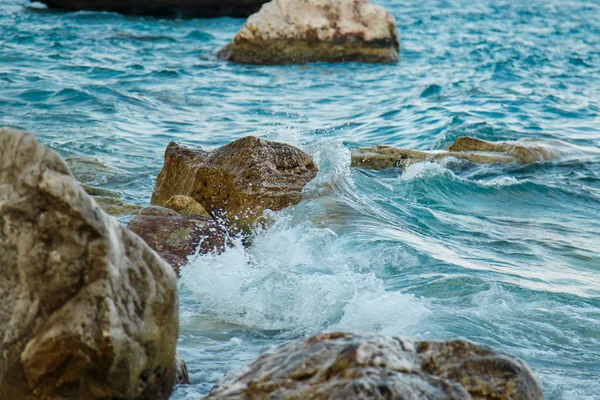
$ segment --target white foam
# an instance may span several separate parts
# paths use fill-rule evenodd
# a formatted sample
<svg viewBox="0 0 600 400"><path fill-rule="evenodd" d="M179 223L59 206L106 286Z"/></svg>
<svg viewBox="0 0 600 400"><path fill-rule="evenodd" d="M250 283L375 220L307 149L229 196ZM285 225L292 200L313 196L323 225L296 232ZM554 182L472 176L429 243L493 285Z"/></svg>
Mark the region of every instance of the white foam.
<svg viewBox="0 0 600 400"><path fill-rule="evenodd" d="M182 270L182 282L200 301L203 312L228 322L257 329L289 331L293 334L305 334L327 329L342 329L391 331L399 335L403 328L417 323L421 315L427 314L426 308L411 295L385 292L383 281L370 272L376 267L365 268L365 254L353 254L352 249L346 248L334 232L326 228L317 228L309 222L292 224L293 215L280 213L274 226L258 234L251 247L245 248L238 240L234 247L219 255L201 255L193 257Z"/></svg>

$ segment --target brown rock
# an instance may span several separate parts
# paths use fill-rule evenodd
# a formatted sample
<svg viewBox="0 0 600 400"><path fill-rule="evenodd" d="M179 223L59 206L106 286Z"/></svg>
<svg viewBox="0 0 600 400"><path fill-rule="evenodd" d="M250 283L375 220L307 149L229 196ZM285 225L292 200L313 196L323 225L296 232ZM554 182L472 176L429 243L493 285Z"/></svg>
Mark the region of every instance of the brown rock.
<svg viewBox="0 0 600 400"><path fill-rule="evenodd" d="M151 203L163 206L173 195L188 195L198 202L211 214L225 219L232 226L247 231L254 224L266 208L276 211L300 202L302 188L316 176L317 169L312 157L295 147L284 143L273 142L249 136L209 152L198 149L193 149L171 142L166 149L164 166L157 179L157 183L152 195Z"/></svg>
<svg viewBox="0 0 600 400"><path fill-rule="evenodd" d="M125 203L117 198L105 196L91 196L105 212L111 215L133 215L138 213L143 207L138 205Z"/></svg>
<svg viewBox="0 0 600 400"><path fill-rule="evenodd" d="M560 157L563 153L557 148L553 148L545 146L540 143L508 142L489 142L467 136L458 138L449 146L449 150L453 152L479 152L502 153L515 158L516 162L523 164L547 160L552 160Z"/></svg>
<svg viewBox="0 0 600 400"><path fill-rule="evenodd" d="M280 64L325 61L329 62L356 61L379 63L394 62L399 60L399 45L394 18L387 10L366 0L273 0L263 6L259 12L249 17L245 24L235 37L232 42L219 52L219 57L239 63L256 64Z"/></svg>
<svg viewBox="0 0 600 400"><path fill-rule="evenodd" d="M59 8L71 11L87 10L96 11L112 11L124 14L139 15L168 16L181 18L212 17L230 16L235 17L246 17L257 11L266 0L40 0L50 8Z"/></svg>
<svg viewBox="0 0 600 400"><path fill-rule="evenodd" d="M168 399L175 379L175 348L178 330L178 301L175 275L170 267L136 236L120 226L118 222L103 212L78 184L58 155L37 142L31 134L8 129L0 129L0 294L0 398L25 400L42 399Z"/></svg>
<svg viewBox="0 0 600 400"><path fill-rule="evenodd" d="M389 146L376 146L369 148L363 148L352 151L351 160L351 166L377 170L389 168L405 168L413 164L421 162L436 162L446 157L453 157L461 159L465 159L475 163L488 164L496 163L507 164L517 162L516 158L506 154L496 153L463 152L451 151L432 151L428 152L397 148Z"/></svg>
<svg viewBox="0 0 600 400"><path fill-rule="evenodd" d="M476 399L503 400L543 400L541 390L533 374L524 362L469 341L457 340L439 342L417 341L379 335L359 335L344 333L326 333L285 344L261 356L249 366L226 375L213 389L207 399L270 399L293 400L357 399L466 400Z"/></svg>
<svg viewBox="0 0 600 400"><path fill-rule="evenodd" d="M227 238L226 232L210 217L198 216L185 216L167 208L155 206L150 206L145 208L130 221L127 228L138 235L179 273L179 268L187 262L187 257L197 251L202 254L213 251L220 252L224 250Z"/></svg>
<svg viewBox="0 0 600 400"><path fill-rule="evenodd" d="M210 214L206 211L202 205L189 196L181 195L174 195L165 203L165 207L169 208L175 211L180 214L190 216L194 215L206 217L210 217Z"/></svg>

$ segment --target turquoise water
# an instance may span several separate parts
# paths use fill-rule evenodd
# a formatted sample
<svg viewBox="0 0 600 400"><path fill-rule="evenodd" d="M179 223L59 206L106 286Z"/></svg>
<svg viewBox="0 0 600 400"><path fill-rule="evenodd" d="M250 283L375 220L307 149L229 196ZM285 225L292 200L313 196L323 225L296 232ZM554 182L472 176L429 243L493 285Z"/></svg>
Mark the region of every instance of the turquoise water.
<svg viewBox="0 0 600 400"><path fill-rule="evenodd" d="M305 202L277 214L274 228L257 234L252 248L235 247L221 255L193 257L180 280L181 308L180 352L188 364L193 385L176 389L173 399L199 399L224 372L243 365L274 344L323 330L346 329L432 338L467 337L524 358L536 372L547 399L600 399L600 2L537 0L525 2L491 1L380 0L396 17L401 38L401 61L398 65L322 64L276 67L234 65L217 60L215 54L243 24L241 19L183 20L126 17L111 13L62 13L22 0L0 0L0 124L28 129L62 155L92 155L111 169L89 177L88 183L121 191L127 201L147 205L167 142L176 140L212 148L249 134L296 144L315 156L321 172L306 189ZM490 140L562 141L571 149L559 160L528 165L480 166L454 160L410 166L405 172L352 170L348 167L350 147L386 144L421 149L442 149L462 134Z"/></svg>

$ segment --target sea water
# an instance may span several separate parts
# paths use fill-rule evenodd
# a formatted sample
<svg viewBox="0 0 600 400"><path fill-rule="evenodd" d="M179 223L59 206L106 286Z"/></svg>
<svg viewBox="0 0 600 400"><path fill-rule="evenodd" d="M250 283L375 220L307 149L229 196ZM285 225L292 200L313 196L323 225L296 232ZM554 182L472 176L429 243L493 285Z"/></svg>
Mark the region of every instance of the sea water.
<svg viewBox="0 0 600 400"><path fill-rule="evenodd" d="M162 19L124 16L106 12L59 12L25 0L0 0L0 124L27 129L63 156L92 156L107 166L85 183L120 191L128 203L147 204L169 140L212 149L248 134L291 143L313 155L321 170L305 189L302 203L272 215L276 222L269 230L257 231L251 248L238 244L220 255L191 256L179 279L181 327L178 350L188 364L192 385L176 388L173 399L200 399L223 373L246 364L265 350L285 341L326 330L370 331L431 339L465 337L525 359L537 375L547 399L600 399L600 2L556 0L505 1L379 0L395 16L401 41L401 62L392 65L334 64L319 63L295 66L248 66L219 61L215 55L245 22L241 19ZM573 149L558 160L522 165L477 165L450 158L438 164L421 163L402 170L371 171L348 168L351 148L384 144L424 150L442 149L463 134L491 141L510 140L560 141Z"/></svg>

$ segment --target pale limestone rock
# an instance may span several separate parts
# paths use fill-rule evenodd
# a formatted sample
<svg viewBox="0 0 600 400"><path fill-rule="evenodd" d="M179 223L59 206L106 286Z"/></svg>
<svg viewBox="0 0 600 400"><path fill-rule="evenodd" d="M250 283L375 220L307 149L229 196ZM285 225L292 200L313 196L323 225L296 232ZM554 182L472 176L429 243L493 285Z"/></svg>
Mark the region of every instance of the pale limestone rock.
<svg viewBox="0 0 600 400"><path fill-rule="evenodd" d="M368 0L273 0L264 5L259 12L249 17L245 24L230 44L219 52L219 57L236 62L255 64L278 64L323 61L337 62L341 61L392 62L399 61L399 45L394 17L384 8L373 4Z"/></svg>
<svg viewBox="0 0 600 400"><path fill-rule="evenodd" d="M168 399L175 380L175 348L178 330L178 300L175 273L143 241L101 210L79 185L65 164L56 153L43 146L29 133L0 128L0 294L0 398L24 400L43 399L53 400L124 399Z"/></svg>

